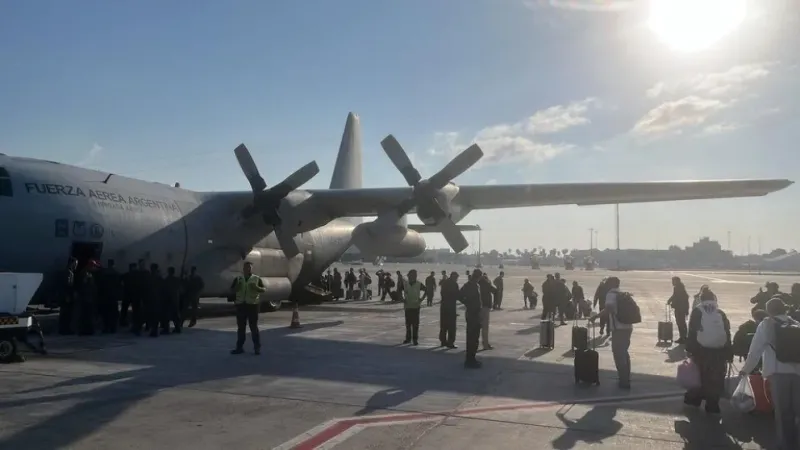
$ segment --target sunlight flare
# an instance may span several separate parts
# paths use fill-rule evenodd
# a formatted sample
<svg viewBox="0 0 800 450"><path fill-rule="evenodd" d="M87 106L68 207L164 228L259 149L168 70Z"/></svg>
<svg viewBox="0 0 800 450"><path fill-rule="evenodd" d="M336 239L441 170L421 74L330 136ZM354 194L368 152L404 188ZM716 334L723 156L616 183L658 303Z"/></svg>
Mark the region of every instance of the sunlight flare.
<svg viewBox="0 0 800 450"><path fill-rule="evenodd" d="M747 12L746 0L651 0L648 24L659 39L674 50L688 52L699 51L709 48L736 29L745 19Z"/></svg>

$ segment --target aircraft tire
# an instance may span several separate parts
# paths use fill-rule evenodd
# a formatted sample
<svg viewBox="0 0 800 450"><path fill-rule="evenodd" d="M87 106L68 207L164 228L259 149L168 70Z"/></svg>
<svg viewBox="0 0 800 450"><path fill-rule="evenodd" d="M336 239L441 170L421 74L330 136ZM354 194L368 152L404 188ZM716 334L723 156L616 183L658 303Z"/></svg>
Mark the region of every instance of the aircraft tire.
<svg viewBox="0 0 800 450"><path fill-rule="evenodd" d="M12 340L13 338L4 337L0 337L0 363L9 363L14 361L16 354L16 348L15 344Z"/></svg>
<svg viewBox="0 0 800 450"><path fill-rule="evenodd" d="M271 301L262 302L261 305L261 312L274 312L280 310L283 302L279 300L269 300Z"/></svg>

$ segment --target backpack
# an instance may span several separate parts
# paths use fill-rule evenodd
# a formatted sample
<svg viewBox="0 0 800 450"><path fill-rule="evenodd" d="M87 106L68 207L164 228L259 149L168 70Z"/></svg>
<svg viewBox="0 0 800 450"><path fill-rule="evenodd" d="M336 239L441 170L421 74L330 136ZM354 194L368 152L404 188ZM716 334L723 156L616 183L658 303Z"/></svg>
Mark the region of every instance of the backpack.
<svg viewBox="0 0 800 450"><path fill-rule="evenodd" d="M746 358L749 352L750 347L755 333L749 333L748 330L739 329L734 336L733 341L732 347L734 356L742 358Z"/></svg>
<svg viewBox="0 0 800 450"><path fill-rule="evenodd" d="M616 320L622 324L631 325L640 323L642 319L639 307L629 292L618 292L616 296L616 303L617 309L616 316Z"/></svg>
<svg viewBox="0 0 800 450"><path fill-rule="evenodd" d="M775 319L775 341L773 347L778 361L782 363L787 363L791 364L800 363L800 348L797 344L800 340L800 323L792 320L786 321Z"/></svg>
<svg viewBox="0 0 800 450"><path fill-rule="evenodd" d="M700 327L697 332L697 342L703 347L709 349L720 349L725 347L727 339L722 313L717 307L710 311L702 305L698 307L702 314Z"/></svg>

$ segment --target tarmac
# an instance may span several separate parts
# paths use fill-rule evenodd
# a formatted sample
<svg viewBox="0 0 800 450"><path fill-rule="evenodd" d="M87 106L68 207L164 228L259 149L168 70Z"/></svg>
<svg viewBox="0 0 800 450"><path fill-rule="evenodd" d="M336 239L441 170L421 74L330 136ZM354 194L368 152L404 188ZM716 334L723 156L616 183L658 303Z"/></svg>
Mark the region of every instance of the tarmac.
<svg viewBox="0 0 800 450"><path fill-rule="evenodd" d="M674 381L677 364L685 358L681 346L656 346L656 323L665 316L664 303L671 293L670 272L614 272L640 304L644 321L635 328L631 352L634 372L631 391L619 390L608 340L601 337L594 341L600 354L601 386L574 385L569 325L557 329L555 350L538 350L539 310L523 310L520 288L524 277L530 277L539 293L545 272L507 266L504 310L492 312L490 338L495 349L478 354L484 365L481 370L464 370L464 313L460 317L456 350L438 348L438 307L423 307L420 346L401 345L404 335L402 305L373 301L323 304L301 310L302 329L289 329L291 311L261 314L262 355L255 356L248 341L245 355L229 355L235 340L235 323L231 317L208 317L180 335L138 338L127 334L86 337L48 336L49 356L28 355L25 363L0 366L0 449L258 449L450 449L477 448L525 449L643 448L652 449L772 448L774 429L771 418L737 414L724 401L721 421L682 406L682 391ZM749 300L769 276L677 271L693 294L703 284L710 284L735 326L749 318ZM612 272L560 271L570 281L579 280L590 297L600 279ZM466 267L425 265L419 271L455 270L463 275ZM406 271L413 266L387 266L383 269ZM500 269L487 268L493 277Z"/></svg>

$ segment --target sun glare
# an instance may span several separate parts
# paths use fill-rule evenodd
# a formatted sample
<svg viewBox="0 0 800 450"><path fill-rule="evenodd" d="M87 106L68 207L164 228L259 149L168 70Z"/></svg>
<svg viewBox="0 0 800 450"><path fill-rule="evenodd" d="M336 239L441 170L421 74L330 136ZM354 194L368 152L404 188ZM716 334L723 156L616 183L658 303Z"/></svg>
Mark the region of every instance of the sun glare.
<svg viewBox="0 0 800 450"><path fill-rule="evenodd" d="M746 0L651 0L650 7L649 26L662 41L674 50L690 52L703 50L708 48L733 31L743 22L747 11Z"/></svg>

